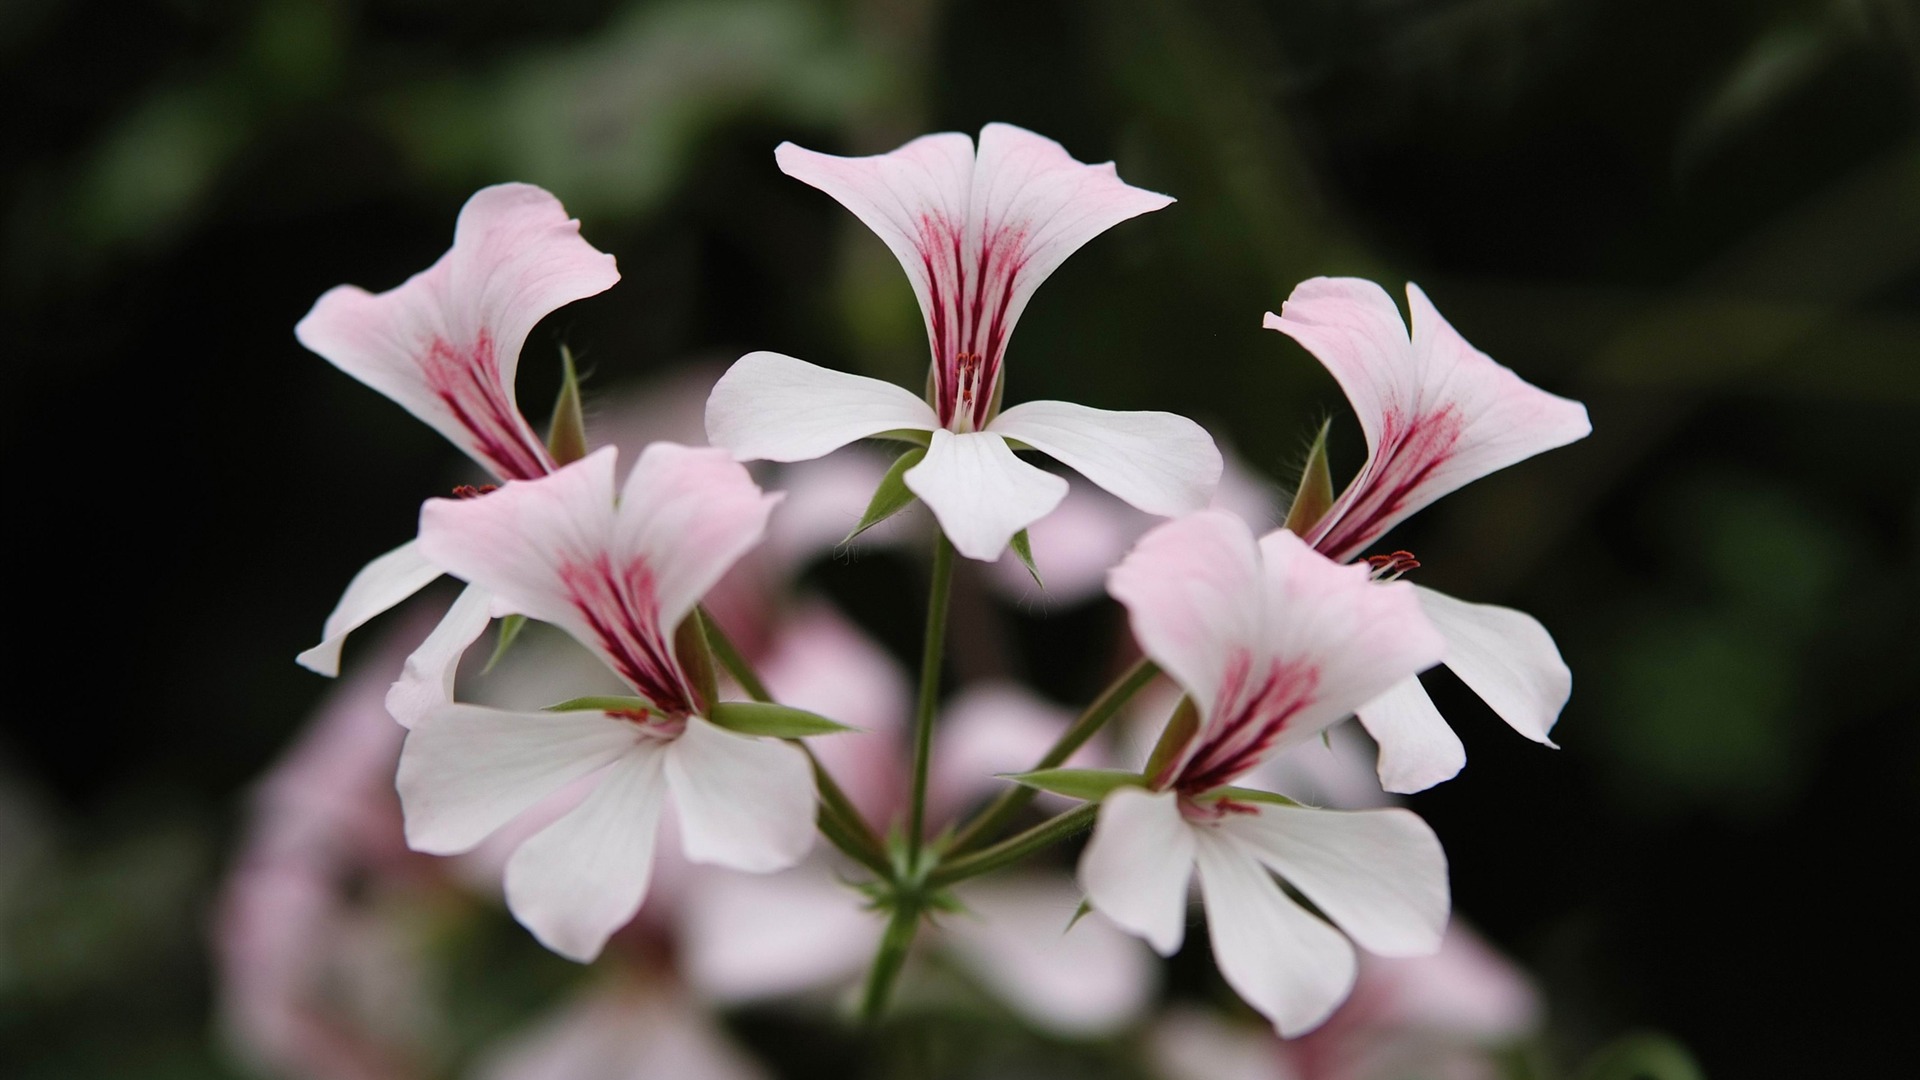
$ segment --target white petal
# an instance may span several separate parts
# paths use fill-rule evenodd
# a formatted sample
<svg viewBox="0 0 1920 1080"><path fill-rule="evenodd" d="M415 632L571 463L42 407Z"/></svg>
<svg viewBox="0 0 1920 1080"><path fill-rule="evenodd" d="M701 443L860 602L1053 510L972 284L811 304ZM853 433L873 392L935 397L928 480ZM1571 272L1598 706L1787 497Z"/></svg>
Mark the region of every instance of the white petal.
<svg viewBox="0 0 1920 1080"><path fill-rule="evenodd" d="M1262 570L1257 546L1245 523L1223 511L1204 511L1160 525L1142 537L1129 555L1109 573L1108 591L1127 608L1133 633L1145 652L1203 707L1210 708L1218 698L1228 659L1237 650L1260 649Z"/></svg>
<svg viewBox="0 0 1920 1080"><path fill-rule="evenodd" d="M894 429L932 430L937 425L932 408L917 396L893 383L829 369L774 352L754 352L740 358L716 383L706 405L707 439L740 461L763 460L791 462L818 458L853 441Z"/></svg>
<svg viewBox="0 0 1920 1080"><path fill-rule="evenodd" d="M814 791L810 767L801 751L778 740L739 736L694 717L688 719L684 734L672 742L666 753L666 776L674 797L685 854L690 861L715 864L748 872L765 873L795 865L811 848L815 826Z"/></svg>
<svg viewBox="0 0 1920 1080"><path fill-rule="evenodd" d="M1228 815L1216 830L1278 873L1366 949L1379 955L1405 957L1431 954L1439 948L1450 910L1446 859L1436 835L1416 814L1401 808L1351 812L1330 811L1261 803L1252 815Z"/></svg>
<svg viewBox="0 0 1920 1080"><path fill-rule="evenodd" d="M399 679L391 686L385 699L388 712L403 727L410 728L431 710L453 702L457 668L468 647L483 633L490 622L491 596L481 587L469 585L461 594L438 625L407 659Z"/></svg>
<svg viewBox="0 0 1920 1080"><path fill-rule="evenodd" d="M1377 769L1382 788L1402 795L1420 791L1456 776L1465 764L1465 747L1438 711L1416 676L1407 678L1357 711L1358 719L1379 746Z"/></svg>
<svg viewBox="0 0 1920 1080"><path fill-rule="evenodd" d="M992 421L988 430L1024 442L1064 463L1109 492L1144 512L1166 517L1206 508L1220 480L1224 462L1210 435L1194 421L1171 413L1142 411L1117 412L1057 401L1034 401L1015 406Z"/></svg>
<svg viewBox="0 0 1920 1080"><path fill-rule="evenodd" d="M1340 933L1289 899L1259 863L1217 835L1201 836L1196 853L1213 954L1223 977L1245 1001L1269 1019L1284 1038L1301 1035L1320 1025L1349 994L1356 975L1354 951Z"/></svg>
<svg viewBox="0 0 1920 1080"><path fill-rule="evenodd" d="M1465 602L1427 588L1415 586L1423 610L1447 642L1446 665L1516 731L1542 744L1553 746L1549 733L1571 693L1571 674L1546 629L1529 615L1509 608Z"/></svg>
<svg viewBox="0 0 1920 1080"><path fill-rule="evenodd" d="M371 561L355 575L332 612L325 621L321 643L300 653L296 659L302 666L322 675L338 675L340 657L345 638L352 631L406 599L440 576L442 571L427 560L416 541L410 541Z"/></svg>
<svg viewBox="0 0 1920 1080"><path fill-rule="evenodd" d="M597 956L610 935L633 918L647 894L665 788L660 777L662 754L657 744L643 741L618 759L580 806L524 843L508 861L504 882L509 909L546 947L584 964Z"/></svg>
<svg viewBox="0 0 1920 1080"><path fill-rule="evenodd" d="M1161 955L1170 956L1179 949L1184 937L1188 890L1195 850L1194 832L1182 818L1174 793L1122 787L1107 797L1100 806L1094 833L1079 863L1079 879L1091 905L1118 926L1146 940Z"/></svg>
<svg viewBox="0 0 1920 1080"><path fill-rule="evenodd" d="M434 854L451 854L466 851L544 797L625 754L641 738L633 726L595 711L514 713L455 703L422 716L405 741L396 781L404 807L409 847Z"/></svg>
<svg viewBox="0 0 1920 1080"><path fill-rule="evenodd" d="M955 548L967 558L992 562L1006 549L1014 534L1050 513L1066 495L1067 481L1019 460L1000 435L989 432L959 434L936 430L926 457L903 476L907 487L929 506Z"/></svg>

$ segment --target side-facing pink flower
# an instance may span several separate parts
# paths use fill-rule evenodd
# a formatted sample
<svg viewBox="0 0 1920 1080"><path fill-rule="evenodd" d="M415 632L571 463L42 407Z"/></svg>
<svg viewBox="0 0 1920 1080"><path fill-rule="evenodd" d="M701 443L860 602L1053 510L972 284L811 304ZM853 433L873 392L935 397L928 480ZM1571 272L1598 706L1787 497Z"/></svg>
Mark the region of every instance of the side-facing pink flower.
<svg viewBox="0 0 1920 1080"><path fill-rule="evenodd" d="M441 433L500 481L533 479L552 471L555 462L515 404L514 378L524 339L539 320L565 304L603 292L619 280L613 257L588 245L555 196L529 184L501 184L476 191L459 213L452 248L428 269L382 294L343 284L324 293L294 330L301 344L392 400ZM322 642L299 655L300 664L324 675L337 675L342 645L350 632L415 593L441 574L411 541L372 561L355 576L325 624ZM469 592L408 664L390 705L404 724L435 701L450 698L453 664L489 622L486 597Z"/></svg>
<svg viewBox="0 0 1920 1080"><path fill-rule="evenodd" d="M1267 313L1264 326L1290 335L1324 364L1339 383L1359 418L1370 452L1364 466L1304 538L1336 561L1354 560L1397 523L1438 498L1487 474L1591 433L1585 406L1538 389L1469 344L1439 313L1417 285L1407 285L1412 331L1385 290L1368 280L1318 277L1297 286L1278 315ZM1446 664L1517 732L1544 744L1570 694L1572 677L1547 631L1534 618L1509 608L1468 603L1416 586L1422 609L1447 640ZM1395 792L1415 792L1451 777L1465 764L1464 748L1414 677L1358 710L1359 719L1380 745L1379 773L1384 786ZM1388 560L1381 570L1393 575L1403 564Z"/></svg>
<svg viewBox="0 0 1920 1080"><path fill-rule="evenodd" d="M1138 787L1119 787L1102 801L1094 835L1080 863L1080 880L1094 909L1170 956L1183 941L1188 884L1197 867L1216 961L1227 982L1288 1037L1313 1029L1346 997L1355 976L1355 955L1345 936L1291 900L1270 875L1277 872L1359 945L1383 956L1421 955L1438 948L1450 909L1445 858L1432 830L1408 810L1321 811L1229 785L1275 753L1319 734L1384 689L1439 660L1444 645L1405 584L1376 585L1364 568L1336 565L1284 530L1256 541L1247 526L1231 514L1207 510L1150 531L1110 576L1109 590L1127 609L1141 648L1187 692L1199 715L1192 732Z"/></svg>
<svg viewBox="0 0 1920 1080"><path fill-rule="evenodd" d="M793 866L811 847L814 817L811 772L801 752L779 741L740 736L704 720L705 702L674 652L675 629L732 564L760 540L778 495L765 495L724 451L655 443L642 452L615 504L615 449L606 448L539 480L512 482L477 500L429 500L422 512L419 548L435 566L487 589L505 609L560 627L596 653L646 702L643 709L518 712L451 703L428 712L409 732L397 774L410 847L439 855L466 852L553 793L597 772L597 781L579 805L520 845L506 864L505 891L509 908L548 948L581 962L595 958L610 935L634 916L646 896L664 798L672 796L687 858L757 873Z"/></svg>
<svg viewBox="0 0 1920 1080"><path fill-rule="evenodd" d="M1016 458L1009 439L1046 453L1143 511L1165 517L1202 508L1221 473L1221 457L1206 432L1190 420L1165 412L1116 412L1053 401L1028 402L1000 412L1006 342L1035 289L1075 250L1114 224L1170 204L1171 198L1120 182L1112 164L1084 165L1049 139L1010 125L988 124L975 143L959 132L923 136L886 155L845 159L783 144L775 152L782 171L831 195L877 233L905 267L926 319L932 358L927 400L891 383L827 369L776 353L756 352L741 358L715 386L707 411L708 438L741 460L797 461L819 457L856 440L899 429L931 433L925 459L904 474L905 484L929 506L959 553L978 560L996 560L1017 532L1050 513L1068 491L1065 480Z"/></svg>

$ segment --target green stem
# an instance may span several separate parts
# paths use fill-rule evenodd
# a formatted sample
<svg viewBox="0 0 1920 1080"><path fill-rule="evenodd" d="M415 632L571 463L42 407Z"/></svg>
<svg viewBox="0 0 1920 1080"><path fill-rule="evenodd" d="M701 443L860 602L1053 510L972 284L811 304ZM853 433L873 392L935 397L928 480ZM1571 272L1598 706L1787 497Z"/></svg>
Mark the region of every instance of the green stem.
<svg viewBox="0 0 1920 1080"><path fill-rule="evenodd" d="M1090 827L1097 813L1098 803L1086 803L1006 840L972 854L942 862L928 877L927 888L939 888L1001 868Z"/></svg>
<svg viewBox="0 0 1920 1080"><path fill-rule="evenodd" d="M1121 708L1158 675L1159 669L1152 661L1143 658L1114 681L1069 727L1033 768L1037 770L1059 766L1104 726ZM1014 784L961 831L947 849L951 855L961 854L989 839L1028 804L1037 794L1036 789Z"/></svg>
<svg viewBox="0 0 1920 1080"><path fill-rule="evenodd" d="M943 533L936 538L921 667L919 693L914 735L911 795L907 836L907 874L918 875L923 839L933 720L938 701L954 554L952 544Z"/></svg>
<svg viewBox="0 0 1920 1080"><path fill-rule="evenodd" d="M773 700L765 685L759 678L751 665L721 628L710 612L702 606L699 610L709 644L725 668L752 700L765 703Z"/></svg>
<svg viewBox="0 0 1920 1080"><path fill-rule="evenodd" d="M917 930L920 912L917 905L903 898L890 917L868 978L861 1006L862 1020L869 1024L875 1023L884 1012Z"/></svg>

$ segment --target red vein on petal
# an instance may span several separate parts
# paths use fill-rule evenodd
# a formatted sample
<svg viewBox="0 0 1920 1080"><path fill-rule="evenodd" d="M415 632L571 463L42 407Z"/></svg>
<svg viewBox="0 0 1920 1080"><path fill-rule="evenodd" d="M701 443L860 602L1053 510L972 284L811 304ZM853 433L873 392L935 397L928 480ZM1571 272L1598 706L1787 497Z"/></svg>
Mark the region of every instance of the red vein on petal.
<svg viewBox="0 0 1920 1080"><path fill-rule="evenodd" d="M524 421L509 402L491 338L483 331L465 354L443 338L435 338L419 361L427 385L474 440L476 451L500 478L510 480L533 479L553 471L552 459L527 428Z"/></svg>
<svg viewBox="0 0 1920 1080"><path fill-rule="evenodd" d="M633 559L618 573L604 553L585 563L562 563L558 573L572 603L582 615L616 672L669 718L693 713L692 698L661 627L656 584L651 568L642 559Z"/></svg>
<svg viewBox="0 0 1920 1080"><path fill-rule="evenodd" d="M1202 793L1224 785L1258 765L1296 715L1313 700L1319 681L1319 670L1308 662L1269 660L1264 671L1255 672L1251 655L1243 648L1230 655L1211 720L1200 736L1201 742L1170 786L1184 793Z"/></svg>
<svg viewBox="0 0 1920 1080"><path fill-rule="evenodd" d="M1336 514L1329 514L1312 546L1335 561L1346 562L1374 541L1392 525L1410 498L1426 485L1434 472L1451 458L1466 425L1456 406L1450 403L1405 423L1397 409L1384 412L1379 447L1342 499L1347 505Z"/></svg>

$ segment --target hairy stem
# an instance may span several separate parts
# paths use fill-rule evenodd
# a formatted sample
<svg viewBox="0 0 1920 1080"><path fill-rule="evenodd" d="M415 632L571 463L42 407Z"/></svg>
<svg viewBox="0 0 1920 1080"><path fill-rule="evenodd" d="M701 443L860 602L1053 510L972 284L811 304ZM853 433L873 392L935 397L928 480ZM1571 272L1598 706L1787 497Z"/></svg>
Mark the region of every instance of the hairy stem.
<svg viewBox="0 0 1920 1080"><path fill-rule="evenodd" d="M869 1024L876 1022L884 1012L891 996L893 987L918 928L920 913L918 905L903 899L894 909L887 925L867 981L860 1010L863 1021Z"/></svg>

